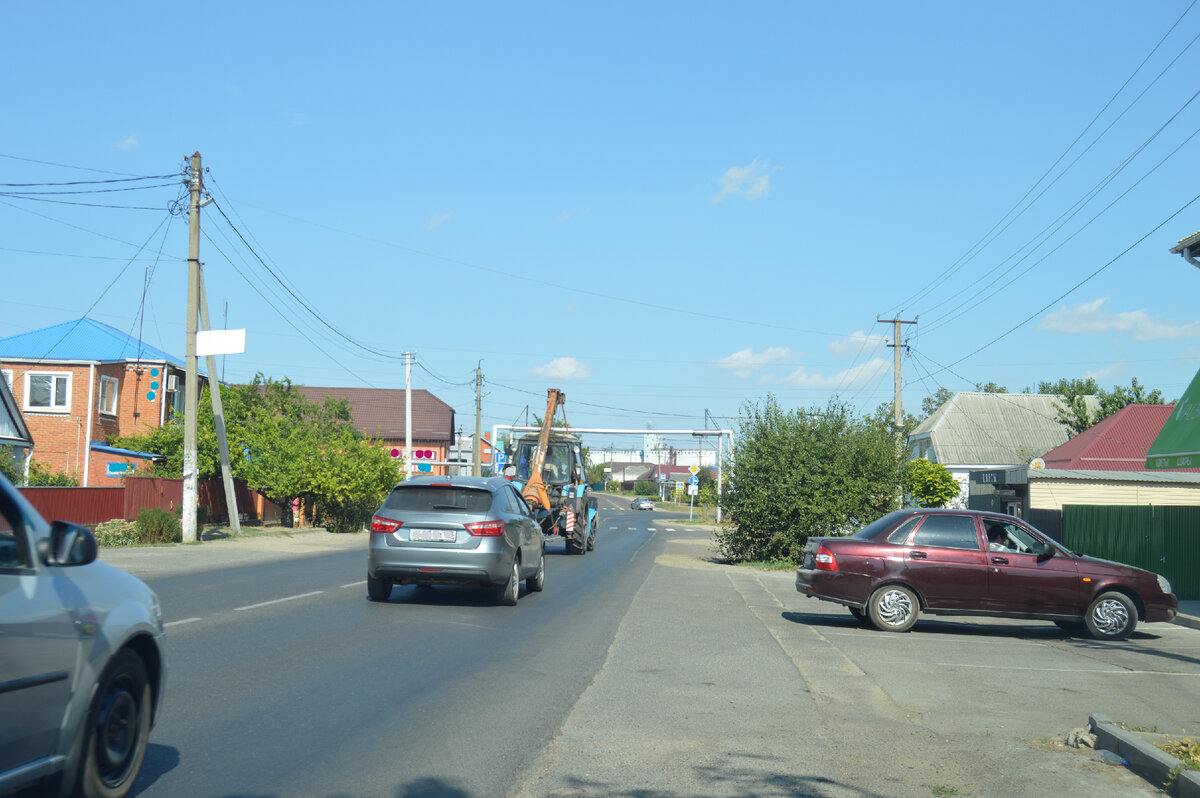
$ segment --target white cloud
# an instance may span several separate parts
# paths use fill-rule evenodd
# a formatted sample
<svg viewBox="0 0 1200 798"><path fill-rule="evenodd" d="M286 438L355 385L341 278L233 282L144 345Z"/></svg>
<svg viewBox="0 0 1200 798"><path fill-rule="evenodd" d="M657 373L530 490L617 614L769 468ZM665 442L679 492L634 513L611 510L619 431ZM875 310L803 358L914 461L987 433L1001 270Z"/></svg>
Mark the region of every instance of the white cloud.
<svg viewBox="0 0 1200 798"><path fill-rule="evenodd" d="M730 370L739 378L747 378L754 372L777 360L783 360L790 356L791 352L788 348L778 347L769 347L756 354L749 348L741 350L712 363L718 368Z"/></svg>
<svg viewBox="0 0 1200 798"><path fill-rule="evenodd" d="M744 167L740 166L730 167L721 178L719 183L720 189L711 199L714 204L718 203L729 197L739 196L748 199L759 199L769 195L770 182L766 164L760 165L756 158L752 163Z"/></svg>
<svg viewBox="0 0 1200 798"><path fill-rule="evenodd" d="M128 150L137 148L140 142L136 136L130 136L122 140L118 141L113 144L113 148L119 150Z"/></svg>
<svg viewBox="0 0 1200 798"><path fill-rule="evenodd" d="M578 380L590 378L592 369L575 358L571 357L554 358L549 363L531 369L530 373L536 376L556 380Z"/></svg>
<svg viewBox="0 0 1200 798"><path fill-rule="evenodd" d="M795 387L827 389L832 390L855 390L872 387L882 376L890 371L891 365L886 359L876 358L870 361L831 375L809 374L803 366L799 367L790 375L784 378L779 382Z"/></svg>
<svg viewBox="0 0 1200 798"><path fill-rule="evenodd" d="M856 357L867 351L878 349L886 345L889 339L885 335L868 334L860 330L840 340L830 343L828 347L831 352L840 356L847 356Z"/></svg>
<svg viewBox="0 0 1200 798"><path fill-rule="evenodd" d="M1065 308L1046 315L1038 325L1038 330L1049 330L1072 334L1092 334L1113 331L1128 333L1133 340L1146 341L1183 338L1200 336L1200 321L1181 323L1156 320L1145 309L1123 312L1108 312L1101 307L1111 298L1107 296L1072 308Z"/></svg>
<svg viewBox="0 0 1200 798"><path fill-rule="evenodd" d="M451 217L451 213L442 213L438 214L435 214L428 219L427 224L427 229L433 229L448 221Z"/></svg>

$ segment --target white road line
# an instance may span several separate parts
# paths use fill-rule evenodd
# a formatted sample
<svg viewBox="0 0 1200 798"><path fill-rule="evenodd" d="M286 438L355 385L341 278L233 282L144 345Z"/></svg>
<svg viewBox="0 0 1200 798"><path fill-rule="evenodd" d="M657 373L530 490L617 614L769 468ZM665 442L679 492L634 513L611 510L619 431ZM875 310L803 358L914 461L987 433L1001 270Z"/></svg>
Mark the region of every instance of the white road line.
<svg viewBox="0 0 1200 798"><path fill-rule="evenodd" d="M654 532L658 530L656 528L651 526L652 527L648 527L648 529L650 532Z"/></svg>
<svg viewBox="0 0 1200 798"><path fill-rule="evenodd" d="M666 528L666 531L670 532L674 532L677 530L674 528L668 528L670 527Z"/></svg>
<svg viewBox="0 0 1200 798"><path fill-rule="evenodd" d="M243 611L253 609L284 602L295 600L320 594L325 591L318 590L306 593L268 601L246 606L235 608L234 611Z"/></svg>
<svg viewBox="0 0 1200 798"><path fill-rule="evenodd" d="M650 537L635 551L634 555L630 558L630 562L633 562L640 553L643 548L653 539L655 533L652 530Z"/></svg>
<svg viewBox="0 0 1200 798"><path fill-rule="evenodd" d="M356 582L352 583L343 585L340 587L345 588L359 587L366 584L366 580Z"/></svg>
<svg viewBox="0 0 1200 798"><path fill-rule="evenodd" d="M165 628L185 624L200 621L203 619L196 617L190 618L164 623L163 626Z"/></svg>

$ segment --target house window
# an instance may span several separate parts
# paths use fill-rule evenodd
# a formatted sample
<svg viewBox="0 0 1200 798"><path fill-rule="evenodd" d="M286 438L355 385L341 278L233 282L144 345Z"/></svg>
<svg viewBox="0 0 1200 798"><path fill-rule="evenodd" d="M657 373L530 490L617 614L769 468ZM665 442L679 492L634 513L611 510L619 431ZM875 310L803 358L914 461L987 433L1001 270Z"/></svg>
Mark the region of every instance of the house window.
<svg viewBox="0 0 1200 798"><path fill-rule="evenodd" d="M2 369L0 372L2 372L5 381L11 392L13 385L14 371L11 369Z"/></svg>
<svg viewBox="0 0 1200 798"><path fill-rule="evenodd" d="M25 377L25 410L34 411L44 411L65 412L70 410L70 398L71 374L67 372L26 372Z"/></svg>
<svg viewBox="0 0 1200 798"><path fill-rule="evenodd" d="M115 415L117 411L118 381L116 378L105 376L100 376L100 401L99 412L104 414Z"/></svg>

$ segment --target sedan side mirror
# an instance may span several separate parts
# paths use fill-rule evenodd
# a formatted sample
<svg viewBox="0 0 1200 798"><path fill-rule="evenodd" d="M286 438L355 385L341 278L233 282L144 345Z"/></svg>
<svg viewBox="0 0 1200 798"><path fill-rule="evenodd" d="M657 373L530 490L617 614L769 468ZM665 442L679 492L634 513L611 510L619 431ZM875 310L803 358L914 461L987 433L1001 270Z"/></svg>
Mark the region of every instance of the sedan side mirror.
<svg viewBox="0 0 1200 798"><path fill-rule="evenodd" d="M91 530L82 526L62 521L54 521L51 527L49 538L40 540L38 547L40 559L46 566L61 567L86 565L96 560L98 555L98 545Z"/></svg>
<svg viewBox="0 0 1200 798"><path fill-rule="evenodd" d="M1050 560L1055 554L1057 548L1048 542L1042 542L1043 549L1037 554L1037 562L1044 562Z"/></svg>

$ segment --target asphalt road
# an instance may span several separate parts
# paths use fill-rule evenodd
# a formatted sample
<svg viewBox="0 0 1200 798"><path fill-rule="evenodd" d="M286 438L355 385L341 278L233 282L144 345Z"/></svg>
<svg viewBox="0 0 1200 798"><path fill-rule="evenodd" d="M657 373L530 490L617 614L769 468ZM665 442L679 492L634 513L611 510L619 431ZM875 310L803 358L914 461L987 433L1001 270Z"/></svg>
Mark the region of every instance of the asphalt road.
<svg viewBox="0 0 1200 798"><path fill-rule="evenodd" d="M167 703L133 794L140 796L219 796L223 797L501 795L511 792L601 666L617 625L653 562L649 514L599 537L595 551L568 557L558 541L549 544L545 592L522 595L516 608L497 606L490 590L398 587L386 605L366 600L365 545L337 553L201 572L142 577L159 593L168 627L167 654L171 666Z"/></svg>
<svg viewBox="0 0 1200 798"><path fill-rule="evenodd" d="M524 595L514 609L495 605L490 593L452 588L398 588L387 605L365 600L365 540L339 536L298 536L284 559L249 542L201 546L167 558L152 550L109 553L157 589L164 605L171 673L166 706L134 795L148 796L369 798L445 798L625 796L639 798L978 796L1123 798L1158 795L1155 785L1058 742L1094 712L1139 727L1196 734L1200 720L1200 631L1170 624L1143 624L1129 641L1111 644L1067 636L1050 623L923 618L909 635L884 634L858 622L843 608L798 595L790 572L764 573L715 563L708 533L671 524L669 513L629 511L628 503L602 497L607 506L594 551L583 557L561 554L561 543L551 544L545 593ZM203 562L204 571L170 566L171 562Z"/></svg>

